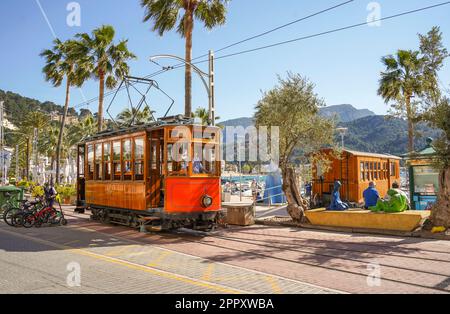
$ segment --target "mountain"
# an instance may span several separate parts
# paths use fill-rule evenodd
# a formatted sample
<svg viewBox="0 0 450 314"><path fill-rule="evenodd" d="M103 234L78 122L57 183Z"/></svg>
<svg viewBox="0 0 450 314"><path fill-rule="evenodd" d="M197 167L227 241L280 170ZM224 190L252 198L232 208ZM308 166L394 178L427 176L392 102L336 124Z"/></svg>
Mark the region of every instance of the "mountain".
<svg viewBox="0 0 450 314"><path fill-rule="evenodd" d="M254 119L252 118L239 118L235 119L229 120L222 122L220 122L219 125L226 127L236 127L241 126L245 128L254 125Z"/></svg>
<svg viewBox="0 0 450 314"><path fill-rule="evenodd" d="M320 113L322 116L331 118L336 117L338 121L343 123L352 121L369 116L373 116L376 114L371 111L367 109L355 109L352 105L346 104L338 105L326 107L320 109Z"/></svg>
<svg viewBox="0 0 450 314"><path fill-rule="evenodd" d="M345 146L349 149L366 152L381 153L386 153L396 155L401 155L407 152L408 139L407 124L405 120L389 117L375 115L371 115L348 122L340 122L337 126L348 128L348 133L345 137ZM415 141L416 148L419 149L426 146L426 138L430 137L435 138L439 137L440 131L432 129L425 124L422 123L417 125L417 130L418 135ZM224 126L241 126L245 128L254 124L252 118L240 118L232 120L226 121L219 123ZM340 143L340 136L336 136L336 142Z"/></svg>
<svg viewBox="0 0 450 314"><path fill-rule="evenodd" d="M360 151L378 153L387 153L395 155L401 155L407 153L408 139L408 128L406 120L389 117L381 116L371 116L345 123L340 123L338 127L344 127L348 128L348 133L345 137L345 147ZM426 147L426 138L430 137L435 138L439 137L441 131L432 129L422 122L416 126L417 137L416 135L415 144L416 149L420 149Z"/></svg>
<svg viewBox="0 0 450 314"><path fill-rule="evenodd" d="M5 110L6 116L9 121L15 125L20 125L22 120L29 112L36 111L41 111L50 114L56 112L63 115L63 106L58 105L52 102L41 102L37 100L25 97L15 93L7 91L0 90L0 100L5 101ZM78 116L76 110L72 108L69 108L69 116Z"/></svg>

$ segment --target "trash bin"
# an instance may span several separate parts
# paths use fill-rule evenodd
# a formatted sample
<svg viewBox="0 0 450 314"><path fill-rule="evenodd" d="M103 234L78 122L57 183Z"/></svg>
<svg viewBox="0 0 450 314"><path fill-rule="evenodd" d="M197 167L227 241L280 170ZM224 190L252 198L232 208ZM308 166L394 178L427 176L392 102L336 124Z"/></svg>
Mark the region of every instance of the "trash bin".
<svg viewBox="0 0 450 314"><path fill-rule="evenodd" d="M0 187L0 208L1 208L5 205L9 198L9 200L11 200L14 205L14 206L18 207L20 205L19 202L23 200L24 194L24 190L20 188L18 188L14 186L2 186L4 187Z"/></svg>
<svg viewBox="0 0 450 314"><path fill-rule="evenodd" d="M223 208L227 210L227 222L229 225L246 226L255 225L255 215L254 208L253 204L223 204Z"/></svg>

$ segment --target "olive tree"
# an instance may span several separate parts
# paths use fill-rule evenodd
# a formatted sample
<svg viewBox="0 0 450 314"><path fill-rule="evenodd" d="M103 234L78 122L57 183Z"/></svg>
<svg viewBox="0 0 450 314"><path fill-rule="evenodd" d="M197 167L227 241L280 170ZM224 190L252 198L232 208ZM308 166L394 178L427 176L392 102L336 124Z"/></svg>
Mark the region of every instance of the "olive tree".
<svg viewBox="0 0 450 314"><path fill-rule="evenodd" d="M255 118L257 127L279 127L279 165L283 178L283 188L288 204L287 210L295 222L302 222L304 218L304 213L309 207L308 203L301 195L296 177L296 167L300 163L305 165L315 162L321 162L325 168L326 157L320 153L320 149L326 146L332 146L334 142L334 121L319 116L319 109L324 106L324 101L318 97L314 90L314 84L304 77L298 74L289 73L286 78L279 77L278 85L271 90L264 93L262 99L257 103ZM277 139L269 139L273 141Z"/></svg>

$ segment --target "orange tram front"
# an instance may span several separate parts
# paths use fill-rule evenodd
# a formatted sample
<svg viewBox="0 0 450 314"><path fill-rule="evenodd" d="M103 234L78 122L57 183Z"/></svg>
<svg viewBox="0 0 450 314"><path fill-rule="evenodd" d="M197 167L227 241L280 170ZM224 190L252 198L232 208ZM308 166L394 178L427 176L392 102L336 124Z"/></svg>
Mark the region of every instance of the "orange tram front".
<svg viewBox="0 0 450 314"><path fill-rule="evenodd" d="M78 208L91 210L93 219L108 223L120 224L136 228L144 228L158 231L174 229L183 227L198 230L212 230L222 217L221 204L221 183L220 128L194 125L190 122L182 123L165 123L159 122L151 125L133 127L115 131L100 133L86 140L78 146Z"/></svg>

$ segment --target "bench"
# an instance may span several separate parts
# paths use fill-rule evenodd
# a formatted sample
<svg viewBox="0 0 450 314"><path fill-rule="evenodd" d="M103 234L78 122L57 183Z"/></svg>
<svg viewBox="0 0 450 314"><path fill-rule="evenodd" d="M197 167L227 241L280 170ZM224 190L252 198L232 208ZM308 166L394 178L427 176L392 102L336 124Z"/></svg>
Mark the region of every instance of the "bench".
<svg viewBox="0 0 450 314"><path fill-rule="evenodd" d="M340 227L358 229L371 229L395 231L411 232L418 228L422 224L424 220L430 217L431 211L408 211L400 213L394 213L390 214L384 213L373 213L367 210L355 209L344 211L328 211L322 208L322 209L311 210L306 212L306 216L312 225L331 227Z"/></svg>

